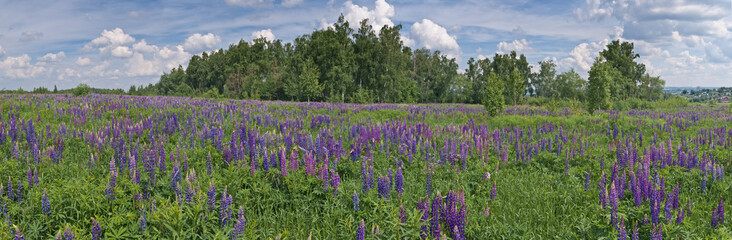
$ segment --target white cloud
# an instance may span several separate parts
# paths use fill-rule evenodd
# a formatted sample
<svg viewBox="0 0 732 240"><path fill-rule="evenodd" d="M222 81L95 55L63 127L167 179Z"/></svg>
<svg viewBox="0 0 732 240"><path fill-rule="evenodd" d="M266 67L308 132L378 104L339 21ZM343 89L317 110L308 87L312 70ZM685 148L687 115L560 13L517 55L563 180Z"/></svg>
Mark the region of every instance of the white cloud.
<svg viewBox="0 0 732 240"><path fill-rule="evenodd" d="M293 7L299 5L300 5L305 1L303 0L285 0L282 2L282 6L287 7Z"/></svg>
<svg viewBox="0 0 732 240"><path fill-rule="evenodd" d="M457 42L455 37L448 34L446 29L428 19L424 19L420 22L415 22L411 28L411 35L418 46L433 50L439 50L444 54L451 58L458 58L461 54L461 49Z"/></svg>
<svg viewBox="0 0 732 240"><path fill-rule="evenodd" d="M390 18L394 16L395 13L394 6L389 4L384 0L376 0L374 9L370 10L365 6L361 6L354 4L350 1L346 2L341 10L346 21L347 21L352 25L357 27L363 19L368 19L368 23L372 26L377 34L383 26L393 26L394 24Z"/></svg>
<svg viewBox="0 0 732 240"><path fill-rule="evenodd" d="M80 66L86 66L91 64L91 60L89 58L83 57L78 57L75 63Z"/></svg>
<svg viewBox="0 0 732 240"><path fill-rule="evenodd" d="M609 42L608 38L598 42L582 43L578 45L569 53L569 57L563 59L558 62L559 67L566 70L570 68L577 68L583 71L577 71L581 73L589 71L594 61L594 58L598 55L600 51L604 49Z"/></svg>
<svg viewBox="0 0 732 240"><path fill-rule="evenodd" d="M506 42L500 42L497 46L497 52L500 54L504 54L513 51L519 52L519 53L531 50L533 49L529 46L532 43L524 39L520 39L522 40L514 40L514 41L510 43Z"/></svg>
<svg viewBox="0 0 732 240"><path fill-rule="evenodd" d="M199 34L201 33L195 33L186 39L184 45L185 49L191 51L198 51L206 49L210 49L212 48L221 42L221 38L211 33L204 35Z"/></svg>
<svg viewBox="0 0 732 240"><path fill-rule="evenodd" d="M67 78L68 77L74 77L78 78L82 76L73 69L67 68L65 68L65 70L58 75L57 80L63 80Z"/></svg>
<svg viewBox="0 0 732 240"><path fill-rule="evenodd" d="M275 36L272 31L271 29L263 29L263 30L252 32L251 37L253 39L255 39L263 37L268 40L271 41L272 41L276 40Z"/></svg>
<svg viewBox="0 0 732 240"><path fill-rule="evenodd" d="M166 71L176 67L183 64L191 58L191 54L185 51L183 46L178 45L172 48L164 47L157 53L156 53L155 57L159 63ZM158 74L162 74L162 71L158 73Z"/></svg>
<svg viewBox="0 0 732 240"><path fill-rule="evenodd" d="M0 62L0 73L5 76L11 78L21 78L23 79L32 78L40 75L46 71L45 67L41 65L31 65L30 60L32 59L26 54L16 57L8 57L4 60Z"/></svg>
<svg viewBox="0 0 732 240"><path fill-rule="evenodd" d="M133 49L135 52L148 53L153 53L157 51L159 51L158 50L157 46L153 45L148 45L144 39L138 42L133 45Z"/></svg>
<svg viewBox="0 0 732 240"><path fill-rule="evenodd" d="M250 7L265 6L270 4L274 1L272 0L226 0L226 3L230 5L240 6L245 7Z"/></svg>
<svg viewBox="0 0 732 240"><path fill-rule="evenodd" d="M139 53L135 53L129 60L128 64L125 64L128 70L126 74L129 76L138 76L151 75L160 74L160 69L151 61L145 60L143 54Z"/></svg>
<svg viewBox="0 0 732 240"><path fill-rule="evenodd" d="M0 46L0 57L3 57L5 55L5 51L1 45Z"/></svg>
<svg viewBox="0 0 732 240"><path fill-rule="evenodd" d="M56 54L52 53L48 53L42 57L41 57L36 60L43 62L57 62L65 59L65 53L62 51Z"/></svg>
<svg viewBox="0 0 732 240"><path fill-rule="evenodd" d="M133 53L132 52L129 47L125 46L117 46L109 50L111 55L115 57L125 58L128 57L132 56ZM103 47L104 51L101 49L99 50L103 52L105 51L109 48L104 48Z"/></svg>
<svg viewBox="0 0 732 240"><path fill-rule="evenodd" d="M114 46L127 45L134 42L135 40L133 37L127 34L120 28L116 28L111 31L105 29L101 34L101 36L94 39L84 47L87 49L91 49L93 47L99 47Z"/></svg>

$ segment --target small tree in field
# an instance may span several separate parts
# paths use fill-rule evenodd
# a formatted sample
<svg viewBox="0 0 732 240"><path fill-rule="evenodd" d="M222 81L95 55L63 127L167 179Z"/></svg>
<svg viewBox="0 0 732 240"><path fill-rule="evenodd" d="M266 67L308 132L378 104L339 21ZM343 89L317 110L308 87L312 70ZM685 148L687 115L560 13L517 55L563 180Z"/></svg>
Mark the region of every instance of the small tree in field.
<svg viewBox="0 0 732 240"><path fill-rule="evenodd" d="M77 86L73 91L74 96L84 96L89 94L91 90L91 89L87 84L83 84L84 83L77 85Z"/></svg>
<svg viewBox="0 0 732 240"><path fill-rule="evenodd" d="M504 89L503 82L496 73L492 72L487 76L486 83L484 87L484 95L482 101L482 103L488 112L491 117L496 116L504 107L504 100L503 93Z"/></svg>

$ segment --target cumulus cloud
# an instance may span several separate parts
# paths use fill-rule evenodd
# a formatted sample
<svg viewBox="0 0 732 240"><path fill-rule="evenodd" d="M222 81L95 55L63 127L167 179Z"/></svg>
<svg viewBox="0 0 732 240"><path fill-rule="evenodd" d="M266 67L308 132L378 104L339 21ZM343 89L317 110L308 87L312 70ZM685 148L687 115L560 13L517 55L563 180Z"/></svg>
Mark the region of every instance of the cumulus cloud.
<svg viewBox="0 0 732 240"><path fill-rule="evenodd" d="M133 37L127 34L120 28L116 28L112 30L103 30L100 36L94 39L84 47L90 49L94 47L118 46L123 45L127 45L134 42L135 40Z"/></svg>
<svg viewBox="0 0 732 240"><path fill-rule="evenodd" d="M34 31L27 31L22 33L21 34L21 38L20 36L19 41L24 42L28 42L40 39L43 35L43 33Z"/></svg>
<svg viewBox="0 0 732 240"><path fill-rule="evenodd" d="M303 0L285 0L282 2L282 6L287 7L293 7L299 5L300 5L305 1Z"/></svg>
<svg viewBox="0 0 732 240"><path fill-rule="evenodd" d="M40 75L46 71L45 67L41 65L32 65L30 62L31 59L29 55L25 54L17 57L8 57L2 61L0 61L0 73L6 77L11 78L17 78L26 79L35 77Z"/></svg>
<svg viewBox="0 0 732 240"><path fill-rule="evenodd" d="M604 49L609 42L608 38L601 41L586 43L582 43L578 45L569 53L569 57L563 59L559 61L558 66L563 69L578 68L583 70L579 72L585 72L589 71L594 61L594 58L598 56L599 52Z"/></svg>
<svg viewBox="0 0 732 240"><path fill-rule="evenodd" d="M83 57L78 57L75 63L80 66L87 66L91 64L91 60L89 58Z"/></svg>
<svg viewBox="0 0 732 240"><path fill-rule="evenodd" d="M448 34L446 29L428 19L424 19L420 22L415 22L410 29L411 36L415 39L412 44L416 44L418 46L433 50L439 50L449 57L452 58L457 58L461 53L461 49L457 42L455 37Z"/></svg>
<svg viewBox="0 0 732 240"><path fill-rule="evenodd" d="M530 42L525 39L520 39L522 40L515 40L512 42L500 42L497 46L497 52L500 54L504 54L512 51L521 52L532 50L530 46L531 42Z"/></svg>
<svg viewBox="0 0 732 240"><path fill-rule="evenodd" d="M230 5L232 5L244 7L255 7L264 6L272 4L273 0L226 0L225 2Z"/></svg>
<svg viewBox="0 0 732 240"><path fill-rule="evenodd" d="M143 54L139 53L135 53L129 60L129 62L125 65L128 69L127 76L136 76L151 75L160 74L160 69L151 61L145 60Z"/></svg>
<svg viewBox="0 0 732 240"><path fill-rule="evenodd" d="M395 13L394 6L389 4L384 0L376 0L374 9L370 10L365 6L361 6L354 4L350 1L346 2L341 10L346 21L348 21L351 25L356 26L364 19L368 19L368 24L372 26L375 32L379 32L383 26L393 26L394 24L390 18L394 16Z"/></svg>
<svg viewBox="0 0 732 240"><path fill-rule="evenodd" d="M73 77L78 78L82 76L75 70L70 68L65 68L65 70L59 72L59 75L57 76L57 80L64 80L69 77Z"/></svg>
<svg viewBox="0 0 732 240"><path fill-rule="evenodd" d="M148 53L153 53L157 51L159 51L158 50L157 46L153 45L148 45L144 39L138 42L133 45L133 49L135 52Z"/></svg>
<svg viewBox="0 0 732 240"><path fill-rule="evenodd" d="M5 55L5 51L1 45L0 46L0 57L3 57Z"/></svg>
<svg viewBox="0 0 732 240"><path fill-rule="evenodd" d="M109 50L109 51L112 56L117 57L124 58L132 56L133 53L132 52L129 47L125 46L117 46Z"/></svg>
<svg viewBox="0 0 732 240"><path fill-rule="evenodd" d="M271 29L262 29L264 30L256 31L252 32L251 37L253 39L261 38L263 37L268 40L271 41L275 40L276 39Z"/></svg>
<svg viewBox="0 0 732 240"><path fill-rule="evenodd" d="M217 36L212 33L209 33L205 35L201 35L200 33L195 33L186 39L184 44L184 48L190 51L198 51L212 48L221 42L221 37Z"/></svg>
<svg viewBox="0 0 732 240"><path fill-rule="evenodd" d="M53 53L48 53L44 55L44 56L37 59L38 61L45 62L57 62L62 60L65 59L65 54L62 50L61 52L55 54Z"/></svg>

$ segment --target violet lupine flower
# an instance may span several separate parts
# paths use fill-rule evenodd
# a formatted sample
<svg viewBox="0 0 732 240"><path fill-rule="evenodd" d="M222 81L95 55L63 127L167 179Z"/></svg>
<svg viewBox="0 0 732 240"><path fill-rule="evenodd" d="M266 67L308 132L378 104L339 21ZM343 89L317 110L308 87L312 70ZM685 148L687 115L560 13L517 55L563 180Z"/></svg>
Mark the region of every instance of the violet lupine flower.
<svg viewBox="0 0 732 240"><path fill-rule="evenodd" d="M617 190L615 186L615 182L611 182L610 187L609 196L609 200L611 208L611 225L616 226L617 222L617 215L618 201Z"/></svg>
<svg viewBox="0 0 732 240"><path fill-rule="evenodd" d="M378 195L380 199L385 199L385 201L388 201L389 199L389 194L390 190L388 178L381 175L380 174L378 181L378 191L379 195Z"/></svg>
<svg viewBox="0 0 732 240"><path fill-rule="evenodd" d="M15 198L16 196L16 201L21 201L23 198L22 191L23 187L22 182L21 180L18 180L17 185L16 193Z"/></svg>
<svg viewBox="0 0 732 240"><path fill-rule="evenodd" d="M639 240L639 236L638 227L637 221L635 221L633 231L631 235L631 239L634 240Z"/></svg>
<svg viewBox="0 0 732 240"><path fill-rule="evenodd" d="M286 156L285 149L284 147L280 147L279 157L280 167L281 172L282 176L286 177L288 175L287 168L287 160Z"/></svg>
<svg viewBox="0 0 732 240"><path fill-rule="evenodd" d="M427 222L429 219L429 209L428 205L430 200L429 199L423 200L421 197L417 204L417 210L420 210L422 215L421 220L421 228L420 235L422 239L424 239L428 237L429 233L429 227Z"/></svg>
<svg viewBox="0 0 732 240"><path fill-rule="evenodd" d="M365 224L363 218L357 230L357 234L356 239L359 240L365 240Z"/></svg>
<svg viewBox="0 0 732 240"><path fill-rule="evenodd" d="M14 191L12 181L10 177L9 176L7 194L9 199L14 199Z"/></svg>
<svg viewBox="0 0 732 240"><path fill-rule="evenodd" d="M215 210L215 203L216 189L213 181L210 182L208 193L207 191L208 201L209 211L212 212Z"/></svg>
<svg viewBox="0 0 732 240"><path fill-rule="evenodd" d="M717 227L718 221L718 216L717 211L716 209L712 211L711 227L714 229L718 228Z"/></svg>
<svg viewBox="0 0 732 240"><path fill-rule="evenodd" d="M30 189L33 185L33 177L32 172L30 168L31 167L28 167L27 176L27 184Z"/></svg>
<svg viewBox="0 0 732 240"><path fill-rule="evenodd" d="M145 232L146 228L146 222L145 213L143 210L139 219L138 224L140 228L140 230L139 234L141 235Z"/></svg>
<svg viewBox="0 0 732 240"><path fill-rule="evenodd" d="M406 215L405 210L403 206L404 205L400 205L400 216L399 214L400 223L406 223Z"/></svg>
<svg viewBox="0 0 732 240"><path fill-rule="evenodd" d="M64 239L67 240L72 240L76 237L75 236L69 227L69 226L67 223L64 233Z"/></svg>
<svg viewBox="0 0 732 240"><path fill-rule="evenodd" d="M48 198L46 189L44 187L44 190L42 198L42 211L44 215L44 219L49 215L50 211L50 206Z"/></svg>
<svg viewBox="0 0 732 240"><path fill-rule="evenodd" d="M378 224L375 229L372 230L372 235L374 239L381 239L381 235L380 230Z"/></svg>
<svg viewBox="0 0 732 240"><path fill-rule="evenodd" d="M683 207L681 208L680 209L677 214L676 221L677 224L682 224L684 216L684 209Z"/></svg>
<svg viewBox="0 0 732 240"><path fill-rule="evenodd" d="M718 216L718 221L719 223L723 223L724 221L725 213L724 206L723 197L721 197L719 202L718 207L716 211Z"/></svg>
<svg viewBox="0 0 732 240"><path fill-rule="evenodd" d="M490 199L493 200L497 197L497 188L495 180L491 191Z"/></svg>
<svg viewBox="0 0 732 240"><path fill-rule="evenodd" d="M666 200L664 207L664 216L667 224L671 219L672 217L672 205L671 201Z"/></svg>
<svg viewBox="0 0 732 240"><path fill-rule="evenodd" d="M397 170L395 182L395 190L399 193L397 194L401 197L404 191L403 180L402 168L398 168Z"/></svg>
<svg viewBox="0 0 732 240"><path fill-rule="evenodd" d="M624 217L621 217L620 223L619 224L617 228L618 232L618 240L625 240L627 239L627 235L624 223Z"/></svg>
<svg viewBox="0 0 732 240"><path fill-rule="evenodd" d="M705 175L702 179L701 186L702 193L706 193L707 185L707 180L706 173Z"/></svg>
<svg viewBox="0 0 732 240"><path fill-rule="evenodd" d="M227 189L226 186L222 194L220 206L220 216L219 220L221 224L222 227L226 226L231 217L231 211L229 206L232 202L233 199L232 199L231 195L227 195Z"/></svg>
<svg viewBox="0 0 732 240"><path fill-rule="evenodd" d="M332 169L330 169L330 176L331 174L330 181L331 187L333 188L334 196L335 197L337 196L338 188L339 184L340 186L341 179L338 173Z"/></svg>
<svg viewBox="0 0 732 240"><path fill-rule="evenodd" d="M353 201L353 205L354 211L359 211L360 209L359 202L359 198L355 190L354 193L352 197Z"/></svg>
<svg viewBox="0 0 732 240"><path fill-rule="evenodd" d="M13 225L15 232L15 240L25 240L25 239L23 235L20 230L19 230L17 226Z"/></svg>
<svg viewBox="0 0 732 240"><path fill-rule="evenodd" d="M431 209L431 213L430 224L432 235L435 238L439 238L441 233L440 220L440 208L442 205L442 197L440 193L437 194L432 201Z"/></svg>
<svg viewBox="0 0 732 240"><path fill-rule="evenodd" d="M237 239L238 237L244 233L246 222L243 211L243 208L244 207L240 206L239 211L239 215L237 221L234 226L233 239Z"/></svg>
<svg viewBox="0 0 732 240"><path fill-rule="evenodd" d="M426 180L426 192L428 197L431 196L432 184L432 175L431 173L427 175Z"/></svg>
<svg viewBox="0 0 732 240"><path fill-rule="evenodd" d="M101 228L98 222L93 218L92 219L92 240L100 240L102 235L101 234Z"/></svg>
<svg viewBox="0 0 732 240"><path fill-rule="evenodd" d="M484 211L484 216L486 217L490 216L490 209L488 204L487 203Z"/></svg>
<svg viewBox="0 0 732 240"><path fill-rule="evenodd" d="M117 172L115 171L111 171L110 174L110 180L105 191L105 195L107 195L109 200L114 200L115 198L115 189L114 189L116 185ZM113 159L110 163L111 169L113 169L114 162Z"/></svg>

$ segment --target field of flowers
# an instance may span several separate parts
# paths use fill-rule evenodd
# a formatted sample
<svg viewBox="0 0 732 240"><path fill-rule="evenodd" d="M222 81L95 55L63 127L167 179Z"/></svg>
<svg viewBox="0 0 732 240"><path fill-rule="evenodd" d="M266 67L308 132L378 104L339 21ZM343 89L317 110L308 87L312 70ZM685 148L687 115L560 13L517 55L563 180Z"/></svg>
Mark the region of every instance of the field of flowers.
<svg viewBox="0 0 732 240"><path fill-rule="evenodd" d="M725 177L732 160L732 116L724 108L699 107L653 111L601 112L593 115L565 110L553 113L534 108L512 108L491 119L482 106L454 105L369 105L236 101L159 97L32 95L0 95L0 203L1 211L0 239L374 239L416 239L420 238L481 239L732 239L731 219L725 219L725 208L729 209L732 181Z"/></svg>

